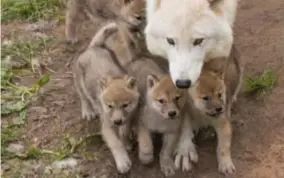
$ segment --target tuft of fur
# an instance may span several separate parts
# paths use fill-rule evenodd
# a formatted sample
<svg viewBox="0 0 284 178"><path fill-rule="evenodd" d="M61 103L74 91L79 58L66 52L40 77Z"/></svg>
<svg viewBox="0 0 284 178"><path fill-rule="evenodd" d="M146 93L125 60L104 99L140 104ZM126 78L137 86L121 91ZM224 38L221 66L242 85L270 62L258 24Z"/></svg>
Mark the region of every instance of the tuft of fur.
<svg viewBox="0 0 284 178"><path fill-rule="evenodd" d="M231 154L231 144L232 130L231 125L226 114L226 88L223 77L223 73L216 73L209 70L203 70L199 79L195 85L189 89L189 93L191 97L193 110L191 113L193 114L192 121L193 129L198 130L203 127L212 126L215 130L217 134L218 139L217 152L218 165L220 173L232 173L235 171L235 167L232 161Z"/></svg>
<svg viewBox="0 0 284 178"><path fill-rule="evenodd" d="M111 23L99 30L93 38L92 43L86 51L81 54L75 63L73 69L75 86L81 101L82 113L82 117L90 119L97 114L100 114L101 126L101 132L106 143L111 151L116 163L117 168L119 172L124 173L130 169L131 165L131 161L126 150L129 144L128 139L132 120L135 112L138 106L139 98L140 96L135 78L127 75L114 63L113 56L110 50L104 47L104 41L117 30L117 26L115 23Z"/></svg>
<svg viewBox="0 0 284 178"><path fill-rule="evenodd" d="M146 7L147 23L144 33L145 31L146 42L148 50L153 54L161 56L168 59L171 77L176 86L180 87L177 81L189 81L187 86L188 88L196 82L200 75L204 62L215 58L228 57L230 52L233 41L233 34L232 30L235 18L237 4L237 0L181 0L177 1L167 0L146 0Z"/></svg>
<svg viewBox="0 0 284 178"><path fill-rule="evenodd" d="M141 25L142 21L144 22L144 19L140 18L137 16L129 16L134 10L136 12L141 9L144 11L144 0L69 0L67 4L66 17L66 21L65 34L68 42L74 43L78 43L78 35L80 31L83 21L90 18L95 25L98 19L111 20L119 21L123 21L127 23L132 26L137 26L138 29Z"/></svg>

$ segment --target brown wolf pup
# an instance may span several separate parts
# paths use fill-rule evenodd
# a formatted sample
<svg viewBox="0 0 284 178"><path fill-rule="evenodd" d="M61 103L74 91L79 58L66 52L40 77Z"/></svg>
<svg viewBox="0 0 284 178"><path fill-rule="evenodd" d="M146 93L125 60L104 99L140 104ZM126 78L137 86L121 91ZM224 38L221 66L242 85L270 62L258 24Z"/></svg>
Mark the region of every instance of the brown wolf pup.
<svg viewBox="0 0 284 178"><path fill-rule="evenodd" d="M130 169L131 165L131 161L126 150L129 144L128 138L130 130L132 119L137 108L140 95L138 89L135 78L127 75L112 61L114 56L111 51L104 47L104 43L107 37L116 31L117 27L115 23L111 23L100 29L93 38L93 44L85 52L80 55L73 68L74 74L74 80L77 91L81 101L82 112L82 116L89 119L99 113L101 121L101 131L104 139L109 148L110 149L115 160L116 165L119 172L124 173Z"/></svg>
<svg viewBox="0 0 284 178"><path fill-rule="evenodd" d="M215 129L218 138L217 155L219 171L223 173L232 173L235 171L235 167L232 161L231 154L231 144L232 130L231 125L226 113L226 88L224 80L224 72L219 72L217 73L210 70L203 69L200 77L197 82L193 87L189 89L189 93L192 99L192 103L194 108L191 113L193 114L192 121L193 129L197 130L203 127L211 126Z"/></svg>
<svg viewBox="0 0 284 178"><path fill-rule="evenodd" d="M143 164L147 164L153 161L153 145L151 137L151 132L156 132L162 134L163 138L163 145L160 154L160 164L162 172L167 176L173 175L175 172L175 167L173 159L172 159L176 145L180 135L180 131L184 124L187 126L188 131L192 133L191 125L182 123L189 121L189 119L185 109L188 95L187 90L178 89L174 85L169 75L164 72L151 58L142 58L134 61L127 66L127 70L129 74L139 78L138 84L140 92L143 96L141 99L141 106L139 111L138 124L137 123L138 131L137 136L139 147L139 159Z"/></svg>
<svg viewBox="0 0 284 178"><path fill-rule="evenodd" d="M132 26L136 26L139 27L141 22L146 20L134 13L142 9L144 13L145 4L144 0L69 0L67 4L65 34L68 42L74 43L78 43L78 35L80 32L81 27L83 22L88 18L90 19L96 24L98 18L106 20L124 21Z"/></svg>

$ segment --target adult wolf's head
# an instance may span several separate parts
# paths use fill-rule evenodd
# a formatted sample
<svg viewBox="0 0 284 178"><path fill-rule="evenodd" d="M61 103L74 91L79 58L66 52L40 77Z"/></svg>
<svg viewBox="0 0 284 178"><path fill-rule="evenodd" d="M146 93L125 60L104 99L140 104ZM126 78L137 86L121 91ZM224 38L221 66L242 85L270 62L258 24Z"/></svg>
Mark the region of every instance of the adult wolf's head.
<svg viewBox="0 0 284 178"><path fill-rule="evenodd" d="M211 58L221 57L225 57L229 55L232 46L233 36L230 22L228 20L218 6L222 7L222 3L227 0L168 0L148 0L147 9L147 25L145 29L146 40L148 49L151 53L162 56L168 59L171 77L176 86L180 88L188 88L197 81L203 65L205 61Z"/></svg>

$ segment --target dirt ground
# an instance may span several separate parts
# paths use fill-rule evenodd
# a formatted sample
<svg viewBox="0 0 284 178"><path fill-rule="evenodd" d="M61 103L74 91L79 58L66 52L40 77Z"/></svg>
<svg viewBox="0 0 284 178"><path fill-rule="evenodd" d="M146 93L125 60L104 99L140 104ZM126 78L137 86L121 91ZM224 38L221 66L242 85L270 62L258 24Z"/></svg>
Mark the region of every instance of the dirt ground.
<svg viewBox="0 0 284 178"><path fill-rule="evenodd" d="M284 59L284 0L265 1L261 0L253 0L247 1L241 0L235 26L235 41L245 66L245 75L250 76L260 75L265 68L269 67L278 75L277 83L271 92L260 99L249 97L241 93L235 106L232 118L233 127L232 156L237 170L235 174L228 176L239 178L284 178L284 172ZM51 80L44 88L41 99L29 107L27 123L25 127L25 140L33 143L42 148L53 148L60 144L60 139L68 130L72 135L81 136L98 131L98 121L89 122L81 120L79 99L75 92L73 85L71 69L65 66L68 61L83 44L87 44L95 29L90 29L87 22L80 37L81 43L75 46L66 44L64 34L64 22L53 29L44 32L57 38L50 50L51 62L48 67L54 71L51 75ZM117 177L134 178L158 178L163 177L157 163L147 167L140 164L137 159L137 150L132 153L133 167L128 175L121 175L116 172L114 162L109 151L104 144L87 146L95 153L97 160L84 161L84 177L111 178ZM198 152L201 159L188 176L179 172L173 177L180 178L184 177L205 178L219 178L224 176L218 173L215 149L216 145L215 140L207 140L198 144ZM2 26L2 36L8 36L12 30L16 30L18 34L26 34L22 27L26 24L16 22ZM37 172L31 177L42 177L41 172Z"/></svg>

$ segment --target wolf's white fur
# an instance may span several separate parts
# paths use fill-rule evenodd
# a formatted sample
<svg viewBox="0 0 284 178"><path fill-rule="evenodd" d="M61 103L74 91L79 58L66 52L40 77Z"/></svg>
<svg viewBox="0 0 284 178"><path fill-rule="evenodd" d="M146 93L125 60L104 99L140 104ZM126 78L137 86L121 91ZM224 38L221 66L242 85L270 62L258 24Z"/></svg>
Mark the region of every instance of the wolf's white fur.
<svg viewBox="0 0 284 178"><path fill-rule="evenodd" d="M199 77L204 61L218 57L226 57L229 55L233 41L233 34L232 29L234 21L237 4L237 0L156 0L147 0L147 24L145 31L147 47L150 52L154 54L159 55L169 60L170 72L174 84L177 79L190 79L193 85ZM199 45L195 46L193 44L194 40L200 38L204 38L203 42ZM172 38L175 42L174 47L167 43L167 38ZM212 1L219 1L214 4L214 8L211 8L210 3Z"/></svg>

